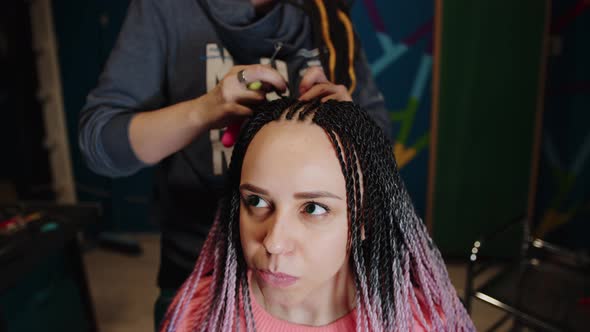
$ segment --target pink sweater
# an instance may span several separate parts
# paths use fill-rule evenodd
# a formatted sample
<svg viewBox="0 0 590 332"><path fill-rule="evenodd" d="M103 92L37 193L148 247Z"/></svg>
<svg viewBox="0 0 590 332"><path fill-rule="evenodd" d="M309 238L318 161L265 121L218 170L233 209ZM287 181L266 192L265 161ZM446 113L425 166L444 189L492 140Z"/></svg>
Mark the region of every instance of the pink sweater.
<svg viewBox="0 0 590 332"><path fill-rule="evenodd" d="M256 323L257 330L261 331L292 332L336 332L355 331L356 321L356 310L354 310L333 322L327 325L321 326L312 326L297 324L282 320L274 317L262 308L251 293L251 299L254 319Z"/></svg>
<svg viewBox="0 0 590 332"><path fill-rule="evenodd" d="M252 309L257 331L265 332L269 331L276 332L343 332L356 330L356 309L342 317L327 325L321 326L310 326L293 323L276 318L264 310L264 308L258 303L250 290L250 297L252 304ZM193 306L204 305L200 300L206 298L207 293L211 288L209 287L211 283L212 277L205 277L200 281L196 292L197 296L189 306ZM423 332L428 331L419 323L418 319L414 319L414 327L413 331L418 332ZM180 322L176 331L181 332L188 332L190 327L186 326L186 322ZM244 322L246 318L240 317L241 325L240 330L245 331ZM417 308L413 308L414 313Z"/></svg>

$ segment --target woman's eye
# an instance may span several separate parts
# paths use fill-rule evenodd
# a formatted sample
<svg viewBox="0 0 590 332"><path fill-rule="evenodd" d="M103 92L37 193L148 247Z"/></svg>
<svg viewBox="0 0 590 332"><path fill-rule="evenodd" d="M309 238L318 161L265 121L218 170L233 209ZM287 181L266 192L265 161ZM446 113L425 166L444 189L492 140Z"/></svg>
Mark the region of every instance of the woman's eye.
<svg viewBox="0 0 590 332"><path fill-rule="evenodd" d="M312 215L322 215L327 213L328 212L327 208L324 207L316 203L310 203L306 205L304 209L305 213Z"/></svg>
<svg viewBox="0 0 590 332"><path fill-rule="evenodd" d="M253 195L246 197L246 202L248 206L252 206L258 208L264 208L269 206L269 204L264 200L258 196L254 195Z"/></svg>

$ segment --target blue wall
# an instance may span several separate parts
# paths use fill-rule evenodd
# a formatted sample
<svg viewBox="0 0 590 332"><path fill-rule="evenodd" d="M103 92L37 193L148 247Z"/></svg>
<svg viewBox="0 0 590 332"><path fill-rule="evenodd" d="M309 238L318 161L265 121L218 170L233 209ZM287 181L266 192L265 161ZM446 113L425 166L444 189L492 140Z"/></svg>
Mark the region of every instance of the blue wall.
<svg viewBox="0 0 590 332"><path fill-rule="evenodd" d="M423 218L426 208L426 195L429 152L428 153L431 107L431 94L434 6L434 1L430 0L402 1L398 0L366 0L355 2L352 12L352 18L370 63L377 82L385 97L393 124L396 157L403 177L417 209Z"/></svg>

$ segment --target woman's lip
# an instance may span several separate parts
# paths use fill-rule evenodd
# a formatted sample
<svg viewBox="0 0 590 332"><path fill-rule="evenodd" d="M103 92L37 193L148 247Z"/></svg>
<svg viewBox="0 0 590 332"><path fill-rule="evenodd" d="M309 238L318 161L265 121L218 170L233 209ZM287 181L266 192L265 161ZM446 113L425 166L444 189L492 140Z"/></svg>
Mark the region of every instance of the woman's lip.
<svg viewBox="0 0 590 332"><path fill-rule="evenodd" d="M294 284L299 278L287 274L276 272L278 273L274 273L269 271L261 270L256 270L262 281L273 287L284 288L288 287Z"/></svg>

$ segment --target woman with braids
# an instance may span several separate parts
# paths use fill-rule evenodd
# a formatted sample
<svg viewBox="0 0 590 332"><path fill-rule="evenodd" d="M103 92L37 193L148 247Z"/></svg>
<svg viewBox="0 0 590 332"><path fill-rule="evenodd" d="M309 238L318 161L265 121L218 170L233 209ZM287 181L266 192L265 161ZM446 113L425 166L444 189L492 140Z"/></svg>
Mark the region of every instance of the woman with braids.
<svg viewBox="0 0 590 332"><path fill-rule="evenodd" d="M298 101L286 98L258 106L250 121L244 125L233 152L225 190L217 218L203 248L194 270L177 294L166 315L160 331L473 331L474 327L451 285L442 259L415 211L400 176L387 138L364 110L350 102L333 101Z"/></svg>

